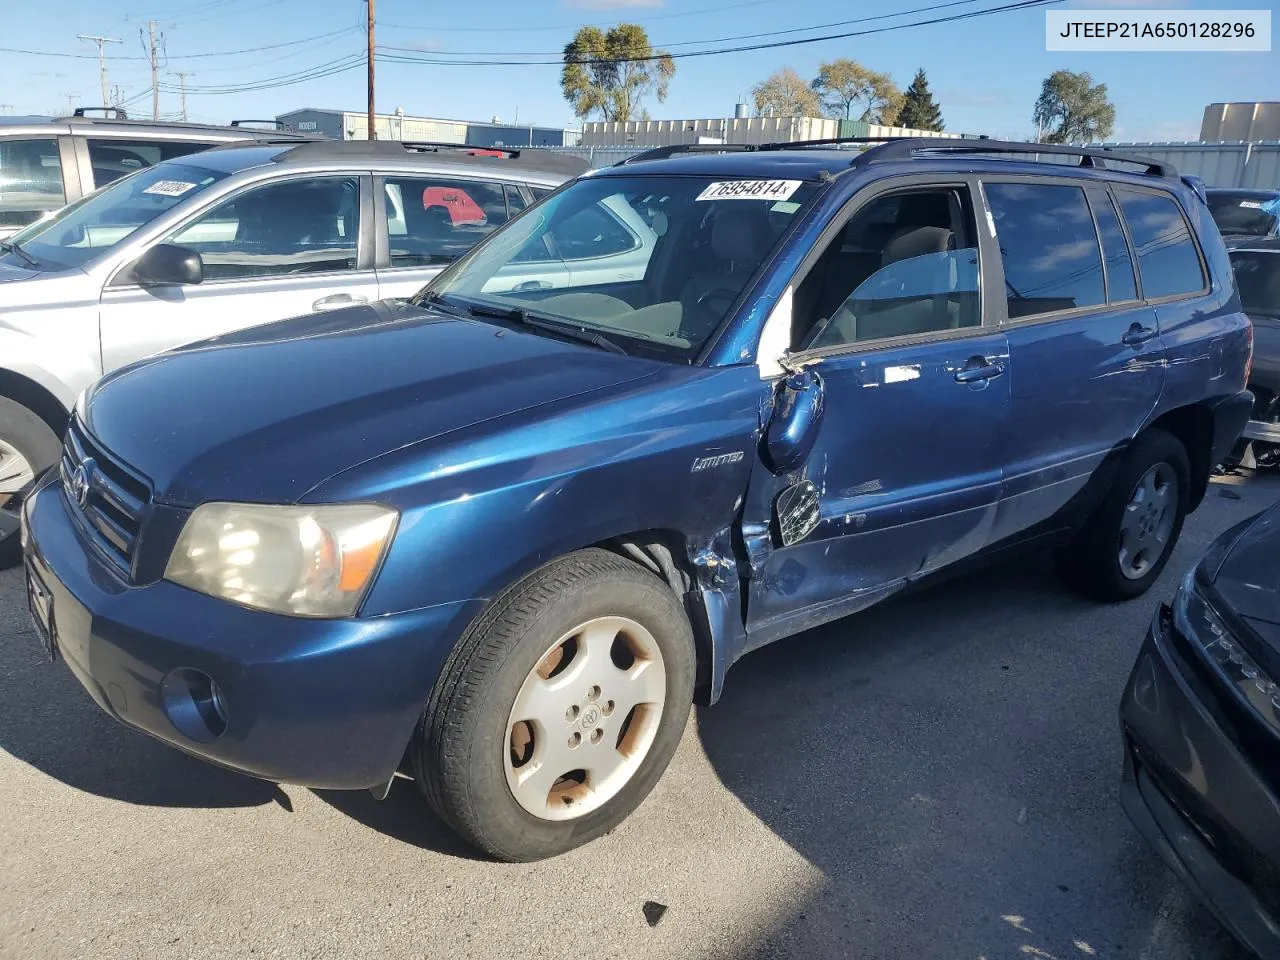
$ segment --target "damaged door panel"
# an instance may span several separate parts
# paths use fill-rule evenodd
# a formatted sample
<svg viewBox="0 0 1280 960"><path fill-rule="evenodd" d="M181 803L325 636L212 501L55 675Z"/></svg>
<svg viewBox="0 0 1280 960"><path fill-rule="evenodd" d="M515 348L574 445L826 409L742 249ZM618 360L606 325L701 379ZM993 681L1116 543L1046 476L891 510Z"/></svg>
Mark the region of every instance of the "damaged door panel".
<svg viewBox="0 0 1280 960"><path fill-rule="evenodd" d="M909 580L983 548L988 541L1000 493L1003 439L1009 418L1008 352L1003 333L989 334L825 358L816 368L779 385L761 451L766 464L753 472L744 507L742 530L751 573L747 603L747 649L863 608Z"/></svg>

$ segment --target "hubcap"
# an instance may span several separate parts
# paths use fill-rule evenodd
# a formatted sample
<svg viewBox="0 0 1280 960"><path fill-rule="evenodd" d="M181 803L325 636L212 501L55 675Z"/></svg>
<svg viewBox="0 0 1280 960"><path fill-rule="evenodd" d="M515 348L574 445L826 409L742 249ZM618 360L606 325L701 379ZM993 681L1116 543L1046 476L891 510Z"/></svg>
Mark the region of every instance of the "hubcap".
<svg viewBox="0 0 1280 960"><path fill-rule="evenodd" d="M1133 580L1143 578L1160 559L1168 548L1175 520L1178 490L1176 473L1168 463L1158 463L1149 468L1138 482L1127 504L1122 518L1118 558L1121 571L1126 578Z"/></svg>
<svg viewBox="0 0 1280 960"><path fill-rule="evenodd" d="M26 457L14 446L0 436L0 507L13 495L22 491L34 480L34 473Z"/></svg>
<svg viewBox="0 0 1280 960"><path fill-rule="evenodd" d="M537 818L560 821L578 818L607 803L625 786L643 761L653 743L662 714L666 690L665 666L657 642L647 629L627 617L607 617L590 620L565 634L548 650L525 679L509 715L503 762L510 791L521 807Z"/></svg>

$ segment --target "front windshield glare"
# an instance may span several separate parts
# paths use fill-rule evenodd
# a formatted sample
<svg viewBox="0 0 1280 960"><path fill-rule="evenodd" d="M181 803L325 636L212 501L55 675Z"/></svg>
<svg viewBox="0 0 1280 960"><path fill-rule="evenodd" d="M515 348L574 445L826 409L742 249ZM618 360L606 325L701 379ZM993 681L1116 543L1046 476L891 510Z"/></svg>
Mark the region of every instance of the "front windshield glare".
<svg viewBox="0 0 1280 960"><path fill-rule="evenodd" d="M581 179L521 215L443 273L418 299L433 294L464 306L496 306L601 332L630 350L649 346L691 357L711 335L818 189L815 183L781 180L732 180L707 177L600 176Z"/></svg>
<svg viewBox="0 0 1280 960"><path fill-rule="evenodd" d="M168 210L228 175L192 165L162 163L142 170L102 188L65 207L53 217L35 222L10 239L46 269L65 269L81 266L121 242L135 231Z"/></svg>

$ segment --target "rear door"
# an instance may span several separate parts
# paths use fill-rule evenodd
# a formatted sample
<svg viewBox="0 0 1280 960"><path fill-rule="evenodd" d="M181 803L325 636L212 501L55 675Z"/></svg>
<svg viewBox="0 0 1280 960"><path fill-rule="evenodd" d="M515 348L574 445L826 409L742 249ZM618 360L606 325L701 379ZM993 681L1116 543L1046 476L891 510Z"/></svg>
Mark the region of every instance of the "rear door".
<svg viewBox="0 0 1280 960"><path fill-rule="evenodd" d="M1077 494L1104 458L1138 432L1159 399L1164 378L1164 351L1154 310L1141 299L1130 248L1107 187L1068 180L985 177L982 187L1000 250L1001 285L990 285L1004 318L1011 359L1011 418L1001 502L993 535L996 541L1012 537L1053 516Z"/></svg>
<svg viewBox="0 0 1280 960"><path fill-rule="evenodd" d="M743 510L743 537L752 570L746 622L750 647L859 609L907 582L979 550L988 543L998 497L1009 412L1010 362L1004 334L984 312L981 285L989 243L978 233L972 181L959 176L952 182L907 177L860 194L826 233L825 243L794 290L792 358L805 369L777 386L762 462L753 472ZM794 462L784 460L788 450L797 452Z"/></svg>
<svg viewBox="0 0 1280 960"><path fill-rule="evenodd" d="M420 174L396 175L387 174L375 178L374 193L378 197L376 255L380 298L405 298L415 294L447 266L526 205L527 199L518 185L467 177ZM550 284L564 270L542 270L514 272L508 289L527 282Z"/></svg>
<svg viewBox="0 0 1280 960"><path fill-rule="evenodd" d="M250 326L376 300L380 294L373 266L368 194L371 179L354 174L310 174L249 186L223 199L180 226L160 241L196 250L204 262L204 282L185 286L140 286L127 265L109 279L101 301L101 334L104 372L134 360L183 343Z"/></svg>

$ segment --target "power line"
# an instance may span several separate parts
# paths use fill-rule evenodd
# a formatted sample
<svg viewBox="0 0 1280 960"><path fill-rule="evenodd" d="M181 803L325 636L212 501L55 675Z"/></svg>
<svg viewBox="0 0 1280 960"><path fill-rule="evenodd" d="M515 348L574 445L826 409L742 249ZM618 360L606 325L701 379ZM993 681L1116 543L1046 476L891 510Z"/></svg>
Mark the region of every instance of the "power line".
<svg viewBox="0 0 1280 960"><path fill-rule="evenodd" d="M1020 0L996 7L899 24L811 37L711 49L678 52L667 55L674 60L789 47L890 32L897 30L954 22L1023 9L1030 9L1060 3L1064 0ZM380 58L389 62L463 66L524 66L545 65L564 66L563 58L545 60L461 60L435 59L438 55L411 57L400 54L389 54ZM641 57L630 57L586 59L577 62L585 64L646 62L653 60L655 56Z"/></svg>
<svg viewBox="0 0 1280 960"><path fill-rule="evenodd" d="M435 33L519 33L569 31L579 29L584 26L606 27L614 25L622 21L615 20L587 24L537 25L514 27L440 27L424 25L390 24L384 23L379 25L386 28L429 31ZM780 2L782 0L747 0L745 2L626 20L630 23L643 23L694 16Z"/></svg>
<svg viewBox="0 0 1280 960"><path fill-rule="evenodd" d="M245 48L231 51L201 52L173 56L172 60L181 60L241 55L283 48L353 33L358 30L363 33L363 27L358 28L349 26L338 30L311 37L269 45ZM72 59L95 59L95 55L0 47L0 52ZM149 62L149 56L121 56L114 59L120 60Z"/></svg>
<svg viewBox="0 0 1280 960"><path fill-rule="evenodd" d="M195 75L186 71L173 71L171 72L179 78L180 86L181 118L183 122L187 122L187 96L186 77Z"/></svg>

